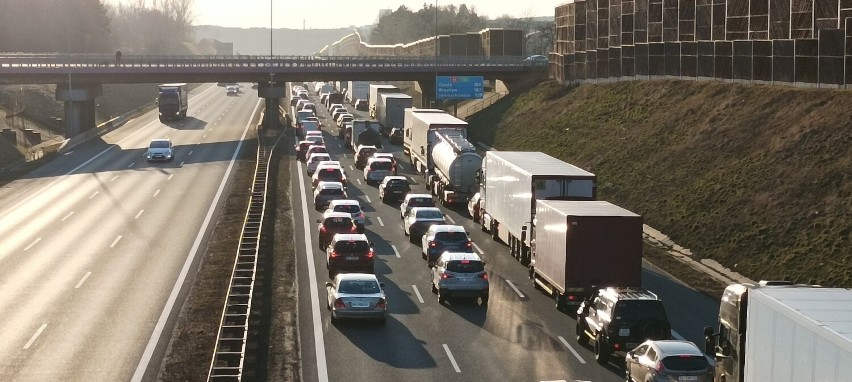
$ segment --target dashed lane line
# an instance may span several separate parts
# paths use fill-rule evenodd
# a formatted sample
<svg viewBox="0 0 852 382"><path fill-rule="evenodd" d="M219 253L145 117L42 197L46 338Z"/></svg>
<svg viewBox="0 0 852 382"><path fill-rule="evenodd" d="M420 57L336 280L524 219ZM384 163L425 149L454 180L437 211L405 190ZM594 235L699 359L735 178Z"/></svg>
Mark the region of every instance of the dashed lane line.
<svg viewBox="0 0 852 382"><path fill-rule="evenodd" d="M509 280L505 280L506 282L520 298L525 298L525 295Z"/></svg>
<svg viewBox="0 0 852 382"><path fill-rule="evenodd" d="M583 364L586 364L586 362L579 354L562 336L557 336L560 341L578 360L580 362Z"/></svg>
<svg viewBox="0 0 852 382"><path fill-rule="evenodd" d="M75 289L79 289L85 282L90 276L93 273L91 272L87 272L76 285L75 288Z"/></svg>
<svg viewBox="0 0 852 382"><path fill-rule="evenodd" d="M445 351L456 373L460 373L461 372L458 365L449 348L446 344L442 344Z"/></svg>
<svg viewBox="0 0 852 382"><path fill-rule="evenodd" d="M23 350L26 350L30 348L33 344L46 328L48 324L42 324L32 337L30 338L28 342L24 345Z"/></svg>
<svg viewBox="0 0 852 382"><path fill-rule="evenodd" d="M418 300L421 304L425 303L425 302L419 290L416 285L412 285L412 287L418 299Z"/></svg>

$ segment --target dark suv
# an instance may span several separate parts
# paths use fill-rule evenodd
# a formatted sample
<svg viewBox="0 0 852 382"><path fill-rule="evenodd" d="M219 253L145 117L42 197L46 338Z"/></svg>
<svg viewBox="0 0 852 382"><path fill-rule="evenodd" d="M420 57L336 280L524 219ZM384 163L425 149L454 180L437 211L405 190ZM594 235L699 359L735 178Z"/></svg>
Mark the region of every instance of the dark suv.
<svg viewBox="0 0 852 382"><path fill-rule="evenodd" d="M578 343L585 345L592 339L595 343L594 349L597 363L605 364L614 352L628 352L648 339L655 340L669 339L671 335L671 327L661 300L653 292L640 288L607 288L600 290L581 304L577 312L576 335Z"/></svg>
<svg viewBox="0 0 852 382"><path fill-rule="evenodd" d="M352 272L365 273L374 273L374 263L375 255L373 251L372 244L364 234L349 234L339 233L334 235L326 250L327 260L327 265L329 278L333 279L337 273L348 273Z"/></svg>

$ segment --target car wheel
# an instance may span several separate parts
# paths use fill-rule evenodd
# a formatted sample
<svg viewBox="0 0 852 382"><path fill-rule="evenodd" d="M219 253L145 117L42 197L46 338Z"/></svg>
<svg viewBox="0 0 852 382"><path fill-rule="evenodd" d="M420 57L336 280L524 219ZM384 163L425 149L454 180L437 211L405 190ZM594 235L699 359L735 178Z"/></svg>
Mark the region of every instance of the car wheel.
<svg viewBox="0 0 852 382"><path fill-rule="evenodd" d="M595 347L595 356L596 362L603 365L606 364L611 353L611 350L603 337L600 333L596 336Z"/></svg>
<svg viewBox="0 0 852 382"><path fill-rule="evenodd" d="M340 321L339 320L335 315L333 310L332 309L331 318L331 322L332 324L336 324Z"/></svg>
<svg viewBox="0 0 852 382"><path fill-rule="evenodd" d="M438 290L438 301L439 303L443 303L447 300L448 296L449 298L447 290L443 288L439 289Z"/></svg>
<svg viewBox="0 0 852 382"><path fill-rule="evenodd" d="M488 306L489 296L488 294L484 294L480 296L481 300L481 306Z"/></svg>
<svg viewBox="0 0 852 382"><path fill-rule="evenodd" d="M575 326L576 334L576 339L579 344L586 346L589 342L589 338L586 336L584 327L581 323L582 318L578 318L578 321Z"/></svg>
<svg viewBox="0 0 852 382"><path fill-rule="evenodd" d="M409 232L409 241L414 244L417 244L418 241L413 234L412 236Z"/></svg>

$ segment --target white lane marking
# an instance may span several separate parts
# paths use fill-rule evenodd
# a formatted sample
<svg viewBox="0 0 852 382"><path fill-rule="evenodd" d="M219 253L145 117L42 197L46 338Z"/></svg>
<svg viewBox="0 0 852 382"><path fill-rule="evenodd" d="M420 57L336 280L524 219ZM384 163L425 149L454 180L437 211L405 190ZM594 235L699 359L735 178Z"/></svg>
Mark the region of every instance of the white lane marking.
<svg viewBox="0 0 852 382"><path fill-rule="evenodd" d="M161 190L159 188L153 195L154 198L156 198L159 194Z"/></svg>
<svg viewBox="0 0 852 382"><path fill-rule="evenodd" d="M356 178L356 182L357 182L359 186L363 184L362 183L361 180Z"/></svg>
<svg viewBox="0 0 852 382"><path fill-rule="evenodd" d="M347 158L347 154L346 153L342 153L344 154L341 154L343 158Z"/></svg>
<svg viewBox="0 0 852 382"><path fill-rule="evenodd" d="M448 357L451 362L454 369L456 373L460 373L460 370L449 348L446 344L442 344L445 351Z"/></svg>
<svg viewBox="0 0 852 382"><path fill-rule="evenodd" d="M372 203L372 202L369 196L368 195L364 195L368 203Z"/></svg>
<svg viewBox="0 0 852 382"><path fill-rule="evenodd" d="M391 245L391 247L397 258L401 258L400 254L397 248L393 245Z"/></svg>
<svg viewBox="0 0 852 382"><path fill-rule="evenodd" d="M171 180L174 176L174 173L170 174L167 179L167 180Z"/></svg>
<svg viewBox="0 0 852 382"><path fill-rule="evenodd" d="M319 309L319 300L317 288L317 278L313 254L313 246L308 219L304 219L305 251L307 262L309 282L310 284L311 312L313 328L314 344L316 355L318 378L319 382L328 382L328 376L321 317ZM302 197L302 212L304 217L308 217L307 199ZM303 177L300 177L299 186L301 195L306 195L305 190L305 181ZM300 173L302 170L302 163L297 161L297 168Z"/></svg>
<svg viewBox="0 0 852 382"><path fill-rule="evenodd" d="M141 358L131 379L132 382L140 382L146 371L164 330L167 320L172 314L176 300L186 282L186 278L198 252L205 233L213 217L215 210L224 191L225 186L234 166L237 157L241 151L245 139L251 125L251 118L245 126L243 134L233 154L213 201L210 206L193 244L168 298ZM251 116L256 115L257 111L261 104L259 100Z"/></svg>
<svg viewBox="0 0 852 382"><path fill-rule="evenodd" d="M99 194L99 191L95 191L93 194L92 193L88 199L90 200L95 197L95 196Z"/></svg>
<svg viewBox="0 0 852 382"><path fill-rule="evenodd" d="M192 149L188 154L188 156L191 156L192 155L194 151Z"/></svg>
<svg viewBox="0 0 852 382"><path fill-rule="evenodd" d="M142 214L144 211L145 210L141 210L135 215L134 219L138 219Z"/></svg>
<svg viewBox="0 0 852 382"><path fill-rule="evenodd" d="M404 167L402 163L397 163L398 170L399 169L404 169Z"/></svg>
<svg viewBox="0 0 852 382"><path fill-rule="evenodd" d="M66 216L61 219L61 221L65 221L66 220L70 217L76 212L72 211L70 212L66 215Z"/></svg>
<svg viewBox="0 0 852 382"><path fill-rule="evenodd" d="M472 243L473 246L478 253L479 251L479 254L484 254L484 252L476 243Z"/></svg>
<svg viewBox="0 0 852 382"><path fill-rule="evenodd" d="M573 347L569 345L569 344L562 336L558 336L558 338L563 345L567 348L568 348L571 353L583 364L586 364L586 362Z"/></svg>
<svg viewBox="0 0 852 382"><path fill-rule="evenodd" d="M349 165L350 170L353 171L355 170L353 166L354 165Z"/></svg>
<svg viewBox="0 0 852 382"><path fill-rule="evenodd" d="M114 176L113 178L111 178L110 182L112 182L119 178L119 175Z"/></svg>
<svg viewBox="0 0 852 382"><path fill-rule="evenodd" d="M524 298L525 297L523 293L509 280L505 280L507 284L511 287L520 298Z"/></svg>
<svg viewBox="0 0 852 382"><path fill-rule="evenodd" d="M203 138L207 138L207 134L205 134L204 133Z"/></svg>
<svg viewBox="0 0 852 382"><path fill-rule="evenodd" d="M382 217L377 216L377 219L380 225L380 226L384 226L384 224L381 218Z"/></svg>
<svg viewBox="0 0 852 382"><path fill-rule="evenodd" d="M179 165L179 167L183 167L185 163L186 162L182 161L181 162Z"/></svg>
<svg viewBox="0 0 852 382"><path fill-rule="evenodd" d="M454 219L450 218L452 217L448 215L445 215L445 218L453 224L456 224L454 220Z"/></svg>
<svg viewBox="0 0 852 382"><path fill-rule="evenodd" d="M37 238L26 247L25 247L24 251L26 251L33 247L34 246L39 242L41 241L41 237Z"/></svg>
<svg viewBox="0 0 852 382"><path fill-rule="evenodd" d="M345 147L341 144L338 144L339 148L342 149Z"/></svg>
<svg viewBox="0 0 852 382"><path fill-rule="evenodd" d="M131 164L126 167L128 168L132 168L135 164L135 162L131 163Z"/></svg>
<svg viewBox="0 0 852 382"><path fill-rule="evenodd" d="M421 304L425 303L419 290L416 285L412 285L412 287L418 299Z"/></svg>
<svg viewBox="0 0 852 382"><path fill-rule="evenodd" d="M683 337L678 333L673 330L671 330L671 334L674 335L672 336L679 340L684 340L684 337Z"/></svg>
<svg viewBox="0 0 852 382"><path fill-rule="evenodd" d="M91 272L87 272L77 284L76 283L75 289L79 289L90 276L93 273Z"/></svg>
<svg viewBox="0 0 852 382"><path fill-rule="evenodd" d="M42 333L45 329L47 326L47 324L42 324L32 337L30 338L28 342L24 345L23 350L25 350L29 349L32 345Z"/></svg>
<svg viewBox="0 0 852 382"><path fill-rule="evenodd" d="M122 238L124 236L120 235L111 243L110 248L114 248Z"/></svg>

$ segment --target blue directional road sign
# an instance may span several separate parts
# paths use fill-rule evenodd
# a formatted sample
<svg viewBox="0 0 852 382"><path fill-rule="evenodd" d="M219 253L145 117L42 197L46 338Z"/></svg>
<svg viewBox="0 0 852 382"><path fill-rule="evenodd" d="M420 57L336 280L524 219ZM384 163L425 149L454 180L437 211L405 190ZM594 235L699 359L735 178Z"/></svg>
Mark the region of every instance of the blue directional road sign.
<svg viewBox="0 0 852 382"><path fill-rule="evenodd" d="M436 76L436 99L482 99L484 95L483 92L483 76Z"/></svg>

